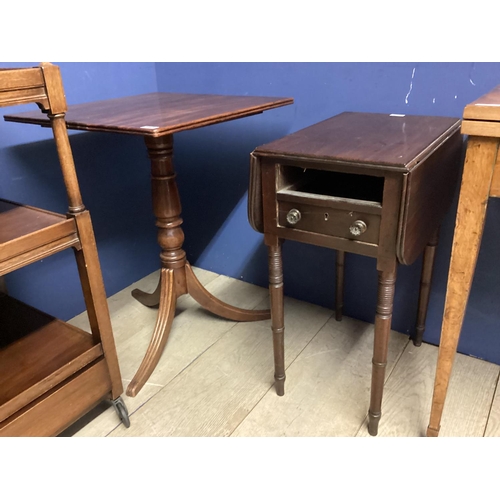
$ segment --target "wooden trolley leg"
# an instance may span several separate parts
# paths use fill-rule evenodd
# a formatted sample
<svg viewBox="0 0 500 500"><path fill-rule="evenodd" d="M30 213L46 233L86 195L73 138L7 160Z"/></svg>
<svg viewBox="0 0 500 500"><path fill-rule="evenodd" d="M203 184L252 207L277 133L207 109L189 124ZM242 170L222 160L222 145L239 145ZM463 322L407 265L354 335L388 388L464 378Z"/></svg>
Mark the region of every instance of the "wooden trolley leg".
<svg viewBox="0 0 500 500"><path fill-rule="evenodd" d="M372 364L372 376L368 431L373 436L377 435L379 422L381 417L381 408L382 404L383 388L385 380L385 372L387 361L387 355L392 316L396 276L396 263L390 270L383 270L378 272L378 296L375 323L374 350Z"/></svg>
<svg viewBox="0 0 500 500"><path fill-rule="evenodd" d="M281 255L282 241L278 238L276 244L268 246L269 266L269 284L271 307L271 318L273 338L273 346L275 369L274 375L276 392L278 396L284 396L285 370L284 347L284 305L283 282L282 257Z"/></svg>
<svg viewBox="0 0 500 500"><path fill-rule="evenodd" d="M345 252L343 251L337 250L336 255L336 285L335 308L335 317L337 321L341 321L343 314L344 285Z"/></svg>
<svg viewBox="0 0 500 500"><path fill-rule="evenodd" d="M85 211L74 215L81 243L81 249L74 249L77 264L85 302L92 334L96 341L101 342L107 364L110 372L112 388L112 400L117 398L122 394L123 389L110 318L105 289L104 287L94 234L89 212Z"/></svg>
<svg viewBox="0 0 500 500"><path fill-rule="evenodd" d="M430 419L427 431L427 437L437 437L440 429L440 423L454 359L457 348L480 246L493 172L495 165L499 143L499 138L469 137L460 193L448 279L444 313L438 357Z"/></svg>
<svg viewBox="0 0 500 500"><path fill-rule="evenodd" d="M416 346L420 346L422 342L427 314L429 301L432 278L435 260L436 249L439 237L439 227L431 238L424 251L420 284L418 308L416 327L415 334L413 338L413 344Z"/></svg>

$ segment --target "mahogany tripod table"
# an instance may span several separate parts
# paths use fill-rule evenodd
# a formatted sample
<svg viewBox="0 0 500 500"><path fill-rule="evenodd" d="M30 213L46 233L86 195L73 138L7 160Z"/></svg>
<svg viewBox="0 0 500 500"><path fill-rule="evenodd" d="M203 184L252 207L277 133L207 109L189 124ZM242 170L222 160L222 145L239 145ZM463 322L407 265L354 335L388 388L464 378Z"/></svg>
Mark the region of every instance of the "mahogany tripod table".
<svg viewBox="0 0 500 500"><path fill-rule="evenodd" d="M249 219L254 229L263 233L269 256L269 277L275 369L276 393L282 397L285 384L282 244L285 239L337 249L336 320L342 319L343 272L345 251L375 258L378 272L378 295L375 318L371 392L368 430L371 435L377 435L380 418L397 269L398 263L410 265L423 253L423 259L416 333L413 338L415 345L420 345L425 326L431 279L439 226L451 203L458 178L462 143L459 120L455 118L346 112L259 147L252 154L251 176L249 195Z"/></svg>
<svg viewBox="0 0 500 500"><path fill-rule="evenodd" d="M500 156L498 152L500 144L500 85L464 108L461 132L468 135L466 154L460 192L449 271L444 311L431 411L427 433L427 437L438 437L441 419L455 355L457 348L481 243L489 197L500 197Z"/></svg>
<svg viewBox="0 0 500 500"><path fill-rule="evenodd" d="M128 396L136 396L156 367L167 341L174 316L177 297L188 293L205 308L217 315L235 321L256 321L270 318L270 310L245 310L226 304L209 293L197 279L186 259L186 254L182 247L184 240L182 225L180 200L173 163L173 133L193 129L257 114L270 109L292 104L293 98L163 93L146 94L69 106L66 116L68 129L129 134L143 136L151 163L153 210L156 218L161 265L160 279L157 289L150 294L137 289L131 293L139 302L150 307L159 306L157 319L150 343L142 362L126 391ZM5 116L5 120L9 121L48 126L50 122L35 111Z"/></svg>

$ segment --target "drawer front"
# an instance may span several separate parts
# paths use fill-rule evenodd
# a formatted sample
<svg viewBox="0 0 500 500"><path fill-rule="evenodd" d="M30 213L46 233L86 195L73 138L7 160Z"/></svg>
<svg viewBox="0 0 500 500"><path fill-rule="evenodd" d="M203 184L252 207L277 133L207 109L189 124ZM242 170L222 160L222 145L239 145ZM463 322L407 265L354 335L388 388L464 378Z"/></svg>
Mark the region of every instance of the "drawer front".
<svg viewBox="0 0 500 500"><path fill-rule="evenodd" d="M331 206L318 204L316 200L314 204L310 204L305 200L300 202L278 201L278 225L284 228L295 229L320 234L327 235L374 244L378 244L379 237L380 215L371 213L367 213L361 210L350 210L334 208ZM291 211L289 220L286 218Z"/></svg>

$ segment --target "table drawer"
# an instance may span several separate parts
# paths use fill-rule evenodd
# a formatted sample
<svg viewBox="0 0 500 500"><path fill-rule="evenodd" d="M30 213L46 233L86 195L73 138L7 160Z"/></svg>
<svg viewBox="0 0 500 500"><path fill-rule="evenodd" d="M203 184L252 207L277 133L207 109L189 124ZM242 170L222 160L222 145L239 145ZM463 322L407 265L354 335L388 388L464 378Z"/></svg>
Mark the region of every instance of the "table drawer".
<svg viewBox="0 0 500 500"><path fill-rule="evenodd" d="M303 166L280 164L277 170L276 187L277 221L278 227L357 241L378 245L384 181L383 177L363 175L330 170L324 170Z"/></svg>
<svg viewBox="0 0 500 500"><path fill-rule="evenodd" d="M380 215L376 207L357 207L355 203L351 203L340 200L330 199L307 198L302 196L295 197L289 193L278 195L278 225L282 227L315 233L334 236L378 245L380 222Z"/></svg>

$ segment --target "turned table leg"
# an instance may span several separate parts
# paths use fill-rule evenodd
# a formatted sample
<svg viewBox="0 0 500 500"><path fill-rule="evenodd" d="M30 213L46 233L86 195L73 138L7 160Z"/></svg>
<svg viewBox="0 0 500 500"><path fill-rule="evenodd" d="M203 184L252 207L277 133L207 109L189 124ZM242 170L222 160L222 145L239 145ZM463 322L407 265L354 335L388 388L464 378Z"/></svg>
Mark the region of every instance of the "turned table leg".
<svg viewBox="0 0 500 500"><path fill-rule="evenodd" d="M436 249L439 237L439 227L433 235L427 245L424 251L421 275L417 318L415 334L413 340L413 344L416 346L420 346L422 342L428 309L430 295L430 291L435 260Z"/></svg>
<svg viewBox="0 0 500 500"><path fill-rule="evenodd" d="M337 321L341 321L343 314L344 287L345 258L345 252L337 249L336 256L336 285L335 308L335 317Z"/></svg>
<svg viewBox="0 0 500 500"><path fill-rule="evenodd" d="M368 430L370 435L375 436L378 432L378 427L381 416L381 411L383 391L387 361L388 344L390 335L395 286L396 280L396 263L391 269L378 271L378 294L374 332L374 347L372 363L372 375Z"/></svg>
<svg viewBox="0 0 500 500"><path fill-rule="evenodd" d="M268 246L269 270L269 284L271 308L271 319L273 339L273 346L275 369L274 375L276 392L278 396L284 396L285 370L284 347L284 304L283 281L282 256L281 250L283 241L277 238L275 244Z"/></svg>
<svg viewBox="0 0 500 500"><path fill-rule="evenodd" d="M454 359L457 348L480 246L493 172L497 156L499 140L490 138L469 136L462 180L453 242L443 320L430 419L426 435L433 438L438 436L443 409Z"/></svg>
<svg viewBox="0 0 500 500"><path fill-rule="evenodd" d="M141 303L150 307L159 306L158 316L153 334L142 363L127 389L127 395L134 396L139 392L153 372L161 356L168 338L174 316L177 297L188 293L205 308L222 317L236 321L256 321L270 318L270 310L245 310L226 304L210 294L197 279L187 261L185 252L182 248L184 240L184 234L182 229L181 206L173 162L173 135L159 137L146 137L145 141L151 163L153 209L158 229L158 242L161 248L160 258L161 268L159 284L153 293L146 293L135 288L131 294Z"/></svg>

